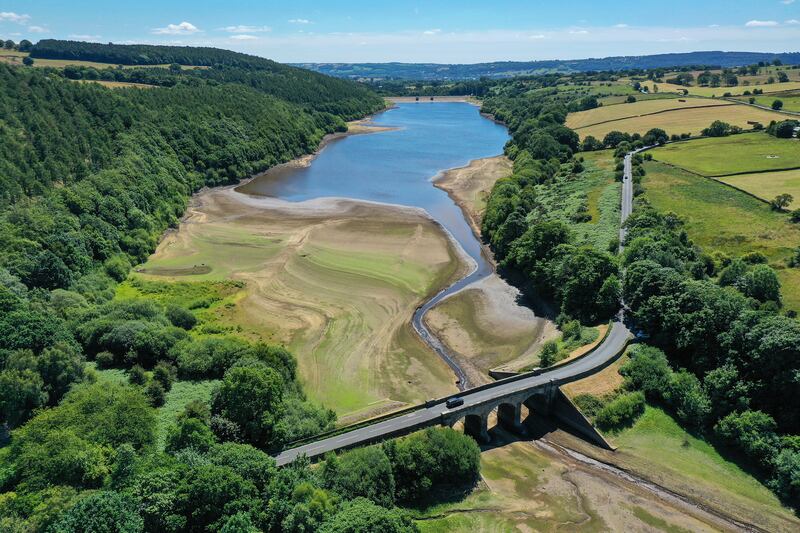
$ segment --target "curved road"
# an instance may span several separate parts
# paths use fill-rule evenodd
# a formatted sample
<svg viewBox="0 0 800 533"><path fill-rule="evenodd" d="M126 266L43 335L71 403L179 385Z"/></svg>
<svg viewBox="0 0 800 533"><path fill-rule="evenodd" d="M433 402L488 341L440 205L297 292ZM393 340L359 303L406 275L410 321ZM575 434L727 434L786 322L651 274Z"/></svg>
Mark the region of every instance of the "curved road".
<svg viewBox="0 0 800 533"><path fill-rule="evenodd" d="M286 465L302 455L314 458L331 451L363 445L406 434L426 427L440 424L444 415L462 412L466 415L471 409L504 397L534 389L548 384L561 385L584 378L603 369L619 355L626 345L631 334L624 322L622 310L604 341L591 353L574 361L540 373L532 373L499 381L493 384L465 391L459 395L464 401L463 405L451 410L447 409L445 398L418 407L409 413L394 417L383 418L370 425L283 451L275 457L277 465ZM632 153L625 157L621 207L621 218L622 226L631 213L633 204ZM415 313L415 321L420 320L425 311L443 298L448 288L430 301ZM475 271L455 285L463 283L479 273ZM621 227L620 236L621 247L624 242L625 230Z"/></svg>

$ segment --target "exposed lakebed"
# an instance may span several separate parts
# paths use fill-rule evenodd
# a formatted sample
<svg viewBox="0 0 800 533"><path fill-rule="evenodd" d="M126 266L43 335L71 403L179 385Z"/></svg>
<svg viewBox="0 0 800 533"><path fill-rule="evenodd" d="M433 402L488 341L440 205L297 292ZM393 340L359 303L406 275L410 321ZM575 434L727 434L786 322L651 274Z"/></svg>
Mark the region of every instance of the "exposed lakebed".
<svg viewBox="0 0 800 533"><path fill-rule="evenodd" d="M442 190L433 185L432 178L445 170L466 165L471 161L500 154L508 138L507 128L481 116L476 106L464 103L404 103L376 116L373 121L374 126L393 128L373 135L350 136L333 141L307 166L283 166L272 169L236 190L247 194L272 197L292 202L331 197L354 199L422 208L449 232L476 266L472 272L445 289L416 310L413 321L414 328L426 341L452 368L463 385L471 382L453 356L436 336L430 333L423 320L425 313L447 297L472 284L493 274L493 268L460 207Z"/></svg>

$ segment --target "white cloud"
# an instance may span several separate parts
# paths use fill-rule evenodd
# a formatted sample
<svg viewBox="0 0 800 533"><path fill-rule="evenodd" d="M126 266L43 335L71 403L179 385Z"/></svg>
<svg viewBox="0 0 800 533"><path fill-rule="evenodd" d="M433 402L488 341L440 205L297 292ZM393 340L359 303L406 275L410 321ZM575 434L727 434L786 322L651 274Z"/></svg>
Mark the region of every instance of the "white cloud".
<svg viewBox="0 0 800 533"><path fill-rule="evenodd" d="M242 41L249 40L257 40L258 38L257 36L246 34L235 34L230 37L230 39L238 40Z"/></svg>
<svg viewBox="0 0 800 533"><path fill-rule="evenodd" d="M272 28L267 26L236 25L234 26L229 26L220 28L220 30L230 33L240 34L263 33L272 31Z"/></svg>
<svg viewBox="0 0 800 533"><path fill-rule="evenodd" d="M427 30L423 32L426 35L435 35L441 33L442 30L438 28L435 29Z"/></svg>
<svg viewBox="0 0 800 533"><path fill-rule="evenodd" d="M531 35L530 34L529 39L535 40L539 40L544 39L547 37L543 34L536 34L535 35Z"/></svg>
<svg viewBox="0 0 800 533"><path fill-rule="evenodd" d="M744 25L747 27L773 27L779 25L777 21L767 20L761 21L763 20L751 20Z"/></svg>
<svg viewBox="0 0 800 533"><path fill-rule="evenodd" d="M101 35L79 34L69 34L68 38L73 40L93 42L99 42L102 36Z"/></svg>
<svg viewBox="0 0 800 533"><path fill-rule="evenodd" d="M31 18L28 14L18 14L14 12L0 12L0 21L5 21L14 22L20 24L24 24L28 22Z"/></svg>
<svg viewBox="0 0 800 533"><path fill-rule="evenodd" d="M785 21L785 24L790 25L796 25L800 24L800 20L795 19L792 19Z"/></svg>
<svg viewBox="0 0 800 533"><path fill-rule="evenodd" d="M48 33L49 29L46 28L41 26L31 25L33 26L28 26L28 31L32 33Z"/></svg>
<svg viewBox="0 0 800 533"><path fill-rule="evenodd" d="M165 27L153 29L151 33L165 35L189 35L202 31L190 23L185 21L178 24L169 24Z"/></svg>
<svg viewBox="0 0 800 533"><path fill-rule="evenodd" d="M794 3L795 3L796 0L782 0L781 3L785 5L790 5Z"/></svg>
<svg viewBox="0 0 800 533"><path fill-rule="evenodd" d="M621 24L617 24L613 27L622 29L626 28L629 28L629 25L624 23L619 23Z"/></svg>
<svg viewBox="0 0 800 533"><path fill-rule="evenodd" d="M313 22L307 19L297 18L296 19L292 19L288 20L289 23L294 24L310 24Z"/></svg>
<svg viewBox="0 0 800 533"><path fill-rule="evenodd" d="M585 35L589 34L589 31L587 30L571 30L570 29L569 34L574 35Z"/></svg>

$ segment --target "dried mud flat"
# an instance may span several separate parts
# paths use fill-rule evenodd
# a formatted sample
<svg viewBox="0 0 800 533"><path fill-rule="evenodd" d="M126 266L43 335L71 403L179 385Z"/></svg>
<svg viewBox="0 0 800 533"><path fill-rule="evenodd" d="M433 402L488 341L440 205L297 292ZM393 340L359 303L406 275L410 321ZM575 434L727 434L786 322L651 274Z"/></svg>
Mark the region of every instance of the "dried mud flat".
<svg viewBox="0 0 800 533"><path fill-rule="evenodd" d="M415 336L408 324L415 308L438 290L465 274L471 266L438 225L419 209L331 198L296 203L245 195L228 188L205 191L195 197L181 228L166 237L143 269L148 273L205 272L180 276L183 281L230 278L245 281L246 289L226 319L242 328L243 335L287 345L298 358L300 375L308 395L351 419L368 416L409 403L455 391L451 370Z"/></svg>

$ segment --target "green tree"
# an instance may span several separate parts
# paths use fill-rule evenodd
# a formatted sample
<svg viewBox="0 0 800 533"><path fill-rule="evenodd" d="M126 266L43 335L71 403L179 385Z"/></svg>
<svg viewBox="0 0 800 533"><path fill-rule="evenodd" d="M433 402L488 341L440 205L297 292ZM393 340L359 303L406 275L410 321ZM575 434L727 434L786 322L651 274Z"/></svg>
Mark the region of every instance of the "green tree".
<svg viewBox="0 0 800 533"><path fill-rule="evenodd" d="M629 353L630 359L620 369L620 374L624 376L626 388L630 390L641 390L649 400L656 401L662 399L663 395L672 380L672 371L669 366L666 356L663 351L651 346L641 344L635 346Z"/></svg>
<svg viewBox="0 0 800 533"><path fill-rule="evenodd" d="M402 511L398 509L389 510L379 506L364 498L360 498L345 504L339 512L327 523L321 529L321 533L416 533L418 529L411 519Z"/></svg>
<svg viewBox="0 0 800 533"><path fill-rule="evenodd" d="M21 52L29 52L33 46L32 42L26 39L23 39L19 42L18 49Z"/></svg>
<svg viewBox="0 0 800 533"><path fill-rule="evenodd" d="M780 282L774 270L767 265L757 265L744 275L740 282L740 286L743 293L762 302L772 301L776 302L780 302Z"/></svg>
<svg viewBox="0 0 800 533"><path fill-rule="evenodd" d="M351 500L357 497L365 497L379 505L390 508L394 505L395 485L391 465L385 452L381 447L374 446L357 449L343 454L338 460L337 474L325 484L327 488L341 495L344 499Z"/></svg>
<svg viewBox="0 0 800 533"><path fill-rule="evenodd" d="M792 195L787 193L782 193L777 196L771 201L771 205L774 209L779 211L784 210L792 203L794 199Z"/></svg>
<svg viewBox="0 0 800 533"><path fill-rule="evenodd" d="M644 413L645 405L645 401L644 394L640 391L625 393L615 398L607 404L598 412L595 420L599 427L603 429L616 430L633 424L639 416Z"/></svg>
<svg viewBox="0 0 800 533"><path fill-rule="evenodd" d="M35 409L44 405L47 401L48 396L44 389L44 384L40 376L31 370L5 370L0 373L0 421L12 428L18 426L29 418Z"/></svg>
<svg viewBox="0 0 800 533"><path fill-rule="evenodd" d="M783 83L789 82L789 78L788 74L784 71L779 71L777 74L778 82Z"/></svg>
<svg viewBox="0 0 800 533"><path fill-rule="evenodd" d="M84 497L73 507L65 513L63 517L50 528L51 533L138 533L144 530L144 523L136 508L136 503L132 498L113 491L103 491Z"/></svg>
<svg viewBox="0 0 800 533"><path fill-rule="evenodd" d="M283 399L283 381L276 371L262 363L255 361L247 361L229 369L218 387L214 391L212 403L212 412L238 424L247 440L256 446L269 447L280 442L280 435L275 434L274 427L281 414Z"/></svg>
<svg viewBox="0 0 800 533"><path fill-rule="evenodd" d="M197 318L188 310L179 306L171 305L166 308L166 315L170 322L175 326L186 330L190 330L197 324Z"/></svg>
<svg viewBox="0 0 800 533"><path fill-rule="evenodd" d="M168 433L166 441L166 452L173 453L188 448L201 452L207 452L215 442L215 437L207 425L202 421L196 418L185 418L178 421L176 425L172 427Z"/></svg>
<svg viewBox="0 0 800 533"><path fill-rule="evenodd" d="M558 346L557 342L553 340L549 340L543 344L539 355L539 365L543 368L548 368L557 362L558 352Z"/></svg>
<svg viewBox="0 0 800 533"><path fill-rule="evenodd" d="M783 101L777 99L776 98L771 105L772 109L778 111L782 109L784 105Z"/></svg>
<svg viewBox="0 0 800 533"><path fill-rule="evenodd" d="M767 414L760 411L747 411L740 413L731 413L717 423L714 429L717 436L730 444L738 447L754 460L765 466L769 465L776 454L779 446L779 439L775 432L776 424L773 418Z"/></svg>
<svg viewBox="0 0 800 533"><path fill-rule="evenodd" d="M698 378L693 374L684 369L674 373L667 389L664 393L665 400L674 410L679 420L686 425L698 428L702 428L707 420L711 411L711 404L702 387Z"/></svg>
<svg viewBox="0 0 800 533"><path fill-rule="evenodd" d="M22 61L23 65L28 66L33 66L35 62L33 58L27 56L25 57L24 57Z"/></svg>
<svg viewBox="0 0 800 533"><path fill-rule="evenodd" d="M461 485L474 483L480 472L480 450L474 440L449 428L431 428L397 440L386 442L384 448L392 466L396 487L396 496L399 501L407 502L424 501L435 485L442 484Z"/></svg>
<svg viewBox="0 0 800 533"><path fill-rule="evenodd" d="M161 383L155 379L151 379L147 384L145 388L145 394L153 407L159 407L163 406L166 400L166 391Z"/></svg>

